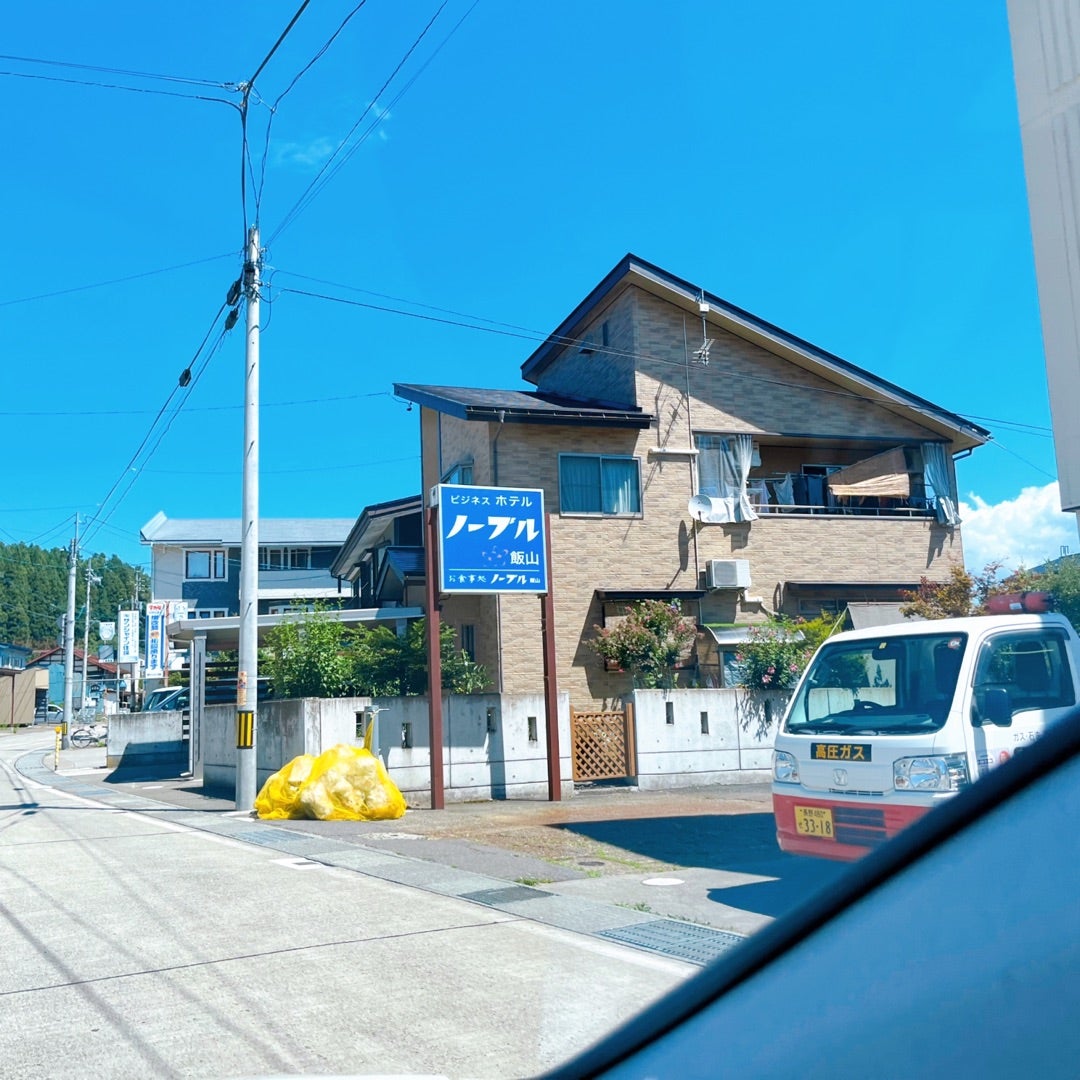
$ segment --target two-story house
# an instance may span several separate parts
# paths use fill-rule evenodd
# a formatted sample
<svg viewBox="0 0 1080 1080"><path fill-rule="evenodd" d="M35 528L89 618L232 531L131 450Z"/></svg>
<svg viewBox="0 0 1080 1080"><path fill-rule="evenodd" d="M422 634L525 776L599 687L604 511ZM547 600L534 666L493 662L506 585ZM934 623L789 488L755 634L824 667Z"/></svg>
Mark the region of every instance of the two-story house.
<svg viewBox="0 0 1080 1080"><path fill-rule="evenodd" d="M424 584L423 510L421 496L415 495L365 507L330 565L330 574L349 584L347 607L356 608L424 607Z"/></svg>
<svg viewBox="0 0 1080 1080"><path fill-rule="evenodd" d="M239 615L241 524L240 519L169 519L160 511L141 530L141 539L151 550L151 595L155 600L186 601L189 618L229 617ZM353 524L351 519L260 519L259 528L258 614L280 614L309 608L319 601L335 603L341 599L338 580L330 573L330 566Z"/></svg>
<svg viewBox="0 0 1080 1080"><path fill-rule="evenodd" d="M724 663L749 625L775 613L812 616L857 602L895 602L922 577L943 578L962 558L953 462L987 440L988 431L629 254L610 272L522 365L522 376L535 388L515 391L395 383L395 393L419 405L424 501L440 481L544 489L550 524L559 682L577 708L616 700L630 688L627 675L606 669L590 645L598 628L624 615L627 603L640 598L677 598L703 630L685 678L706 685L723 684ZM504 692L534 691L543 684L539 604L533 597L456 595L444 598L441 610ZM347 576L343 559L334 572Z"/></svg>

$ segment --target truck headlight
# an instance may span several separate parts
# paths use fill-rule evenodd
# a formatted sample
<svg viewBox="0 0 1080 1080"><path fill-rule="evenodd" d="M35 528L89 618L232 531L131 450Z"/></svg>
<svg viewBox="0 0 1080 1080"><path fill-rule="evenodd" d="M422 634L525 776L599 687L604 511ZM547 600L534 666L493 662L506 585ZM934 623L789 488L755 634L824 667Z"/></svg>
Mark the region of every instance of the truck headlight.
<svg viewBox="0 0 1080 1080"><path fill-rule="evenodd" d="M799 774L797 762L794 756L788 752L774 750L773 757L773 776L775 781L782 783L799 783Z"/></svg>
<svg viewBox="0 0 1080 1080"><path fill-rule="evenodd" d="M962 754L955 755L914 757L896 760L893 765L894 789L906 791L959 791L970 783L966 756Z"/></svg>

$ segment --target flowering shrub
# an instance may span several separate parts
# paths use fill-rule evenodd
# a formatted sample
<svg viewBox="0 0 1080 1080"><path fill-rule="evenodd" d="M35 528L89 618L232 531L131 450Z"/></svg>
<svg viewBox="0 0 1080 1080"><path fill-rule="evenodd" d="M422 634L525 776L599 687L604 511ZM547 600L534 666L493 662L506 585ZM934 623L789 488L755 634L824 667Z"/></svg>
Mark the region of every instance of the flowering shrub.
<svg viewBox="0 0 1080 1080"><path fill-rule="evenodd" d="M606 661L611 662L632 675L636 686L650 689L672 684L674 667L695 638L697 630L695 621L683 615L679 601L644 600L631 605L625 618L610 628L596 627L597 636L592 643L593 648Z"/></svg>
<svg viewBox="0 0 1080 1080"><path fill-rule="evenodd" d="M793 688L814 651L817 642L801 632L800 624L781 619L776 619L765 625L753 627L750 631L750 640L744 644L736 655L738 670L738 685L752 689L785 690Z"/></svg>

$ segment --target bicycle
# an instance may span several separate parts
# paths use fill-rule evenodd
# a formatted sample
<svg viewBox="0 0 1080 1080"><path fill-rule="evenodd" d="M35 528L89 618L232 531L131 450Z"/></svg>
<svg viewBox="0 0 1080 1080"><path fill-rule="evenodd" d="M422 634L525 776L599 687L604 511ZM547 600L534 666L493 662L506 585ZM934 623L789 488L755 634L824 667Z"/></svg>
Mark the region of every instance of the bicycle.
<svg viewBox="0 0 1080 1080"><path fill-rule="evenodd" d="M93 746L106 746L108 727L105 723L93 723L88 725L75 728L70 732L69 741L73 747L82 748Z"/></svg>

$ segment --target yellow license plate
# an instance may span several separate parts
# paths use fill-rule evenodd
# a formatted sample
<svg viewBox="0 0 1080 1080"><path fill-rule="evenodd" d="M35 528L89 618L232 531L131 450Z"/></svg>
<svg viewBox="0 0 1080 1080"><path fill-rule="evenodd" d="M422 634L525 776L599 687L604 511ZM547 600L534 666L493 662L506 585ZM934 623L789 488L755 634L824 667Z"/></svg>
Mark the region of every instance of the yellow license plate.
<svg viewBox="0 0 1080 1080"><path fill-rule="evenodd" d="M807 807L795 806L794 811L796 832L801 835L830 839L834 838L832 809L825 807Z"/></svg>

